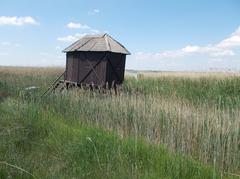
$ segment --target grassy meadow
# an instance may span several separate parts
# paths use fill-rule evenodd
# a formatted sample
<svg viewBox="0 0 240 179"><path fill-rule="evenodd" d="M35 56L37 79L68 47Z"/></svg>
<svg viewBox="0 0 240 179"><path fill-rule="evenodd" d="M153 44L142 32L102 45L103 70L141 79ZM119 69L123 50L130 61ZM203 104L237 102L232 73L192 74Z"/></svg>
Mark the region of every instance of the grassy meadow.
<svg viewBox="0 0 240 179"><path fill-rule="evenodd" d="M111 92L103 93L78 89L53 93L43 98L39 97L48 87L64 70L60 68L36 68L0 67L0 178L97 178L177 178L181 179L194 178L239 178L240 174L240 78L238 74L216 73L146 73L138 74L137 79L126 75L124 85L117 95ZM26 90L26 87L36 86L36 89Z"/></svg>

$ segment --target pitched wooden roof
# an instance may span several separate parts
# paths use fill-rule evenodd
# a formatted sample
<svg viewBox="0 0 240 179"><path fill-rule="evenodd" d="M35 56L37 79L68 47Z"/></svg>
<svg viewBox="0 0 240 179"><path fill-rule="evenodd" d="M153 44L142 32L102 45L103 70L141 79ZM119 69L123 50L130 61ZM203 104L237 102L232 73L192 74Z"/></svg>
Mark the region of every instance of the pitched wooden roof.
<svg viewBox="0 0 240 179"><path fill-rule="evenodd" d="M79 39L79 40L72 44L70 46L63 50L63 52L84 51L108 51L118 53L127 54L125 55L130 55L130 53L125 47L110 36L107 34L103 34L105 35L87 35Z"/></svg>

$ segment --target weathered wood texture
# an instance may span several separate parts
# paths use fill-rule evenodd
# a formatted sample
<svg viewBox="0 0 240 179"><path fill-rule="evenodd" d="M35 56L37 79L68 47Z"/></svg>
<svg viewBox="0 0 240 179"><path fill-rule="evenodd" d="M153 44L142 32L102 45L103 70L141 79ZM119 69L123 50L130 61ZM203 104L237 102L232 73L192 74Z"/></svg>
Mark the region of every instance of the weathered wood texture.
<svg viewBox="0 0 240 179"><path fill-rule="evenodd" d="M67 52L66 56L66 73L64 78L65 80L75 82L79 84L87 84L99 86L104 86L107 84L110 86L114 84L122 84L124 79L125 63L126 55L124 54L109 52L92 52L76 51L74 52Z"/></svg>

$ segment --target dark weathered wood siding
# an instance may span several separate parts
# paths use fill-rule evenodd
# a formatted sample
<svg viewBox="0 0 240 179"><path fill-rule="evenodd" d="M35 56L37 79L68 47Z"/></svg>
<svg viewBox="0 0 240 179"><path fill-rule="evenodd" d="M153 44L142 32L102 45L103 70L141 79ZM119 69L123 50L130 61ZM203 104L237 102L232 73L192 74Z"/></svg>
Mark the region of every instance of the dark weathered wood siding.
<svg viewBox="0 0 240 179"><path fill-rule="evenodd" d="M92 84L100 86L104 86L107 83L111 85L113 81L117 84L121 84L123 81L124 77L125 63L126 55L118 53L106 52L81 52L75 51L77 52L69 52L66 54L67 58L66 65L66 71L65 80L73 82L77 82L79 84Z"/></svg>
<svg viewBox="0 0 240 179"><path fill-rule="evenodd" d="M110 53L108 54L107 71L107 77L106 79L109 85L112 85L112 81L113 82L116 84L121 84L123 81L124 80L125 64L126 55L117 53Z"/></svg>

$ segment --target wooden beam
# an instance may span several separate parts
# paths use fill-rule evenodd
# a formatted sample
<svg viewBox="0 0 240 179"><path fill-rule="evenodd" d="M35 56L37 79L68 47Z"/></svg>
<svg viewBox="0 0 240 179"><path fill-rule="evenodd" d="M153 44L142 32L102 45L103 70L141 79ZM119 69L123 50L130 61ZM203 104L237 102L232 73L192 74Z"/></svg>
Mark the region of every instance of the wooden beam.
<svg viewBox="0 0 240 179"><path fill-rule="evenodd" d="M87 57L84 53L84 55L86 58L87 63L89 64L91 68L89 72L81 79L79 83L81 83L92 73L90 72L94 72L97 77L99 81L100 82L101 82L95 70L95 69L100 63L103 59L107 57L107 56L106 52L103 56L103 57L100 58L98 62L94 65L92 67L91 62L90 64Z"/></svg>

